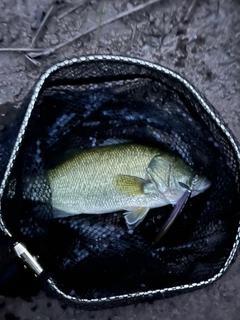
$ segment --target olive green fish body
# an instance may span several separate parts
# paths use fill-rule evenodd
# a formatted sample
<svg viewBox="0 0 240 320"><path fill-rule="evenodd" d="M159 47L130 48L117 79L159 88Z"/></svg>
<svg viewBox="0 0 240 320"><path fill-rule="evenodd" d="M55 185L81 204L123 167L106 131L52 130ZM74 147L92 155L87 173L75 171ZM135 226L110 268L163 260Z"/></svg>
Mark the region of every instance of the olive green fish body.
<svg viewBox="0 0 240 320"><path fill-rule="evenodd" d="M179 181L189 186L195 175L192 169L188 166L179 158L155 148L134 144L125 143L116 145L100 147L77 152L66 161L62 162L53 169L49 170L47 174L52 192L52 205L55 210L55 217L77 214L97 214L108 213L123 210L129 210L125 215L126 222L129 228L134 228L143 220L149 209L163 206L169 204L175 204L182 195L185 190L180 186ZM204 183L204 190L207 188Z"/></svg>
<svg viewBox="0 0 240 320"><path fill-rule="evenodd" d="M123 207L136 205L140 202L146 204L145 195L137 194L135 197L133 189L133 195L120 191L118 187L118 175L126 175L146 179L146 169L152 158L157 154L158 150L151 148L145 148L141 146L129 145L120 145L116 148L110 147L101 147L80 152L72 158L53 169L48 171L48 175L52 192L52 206L58 209L65 210L69 213L73 214L80 213L97 213L112 212L118 210L123 210Z"/></svg>

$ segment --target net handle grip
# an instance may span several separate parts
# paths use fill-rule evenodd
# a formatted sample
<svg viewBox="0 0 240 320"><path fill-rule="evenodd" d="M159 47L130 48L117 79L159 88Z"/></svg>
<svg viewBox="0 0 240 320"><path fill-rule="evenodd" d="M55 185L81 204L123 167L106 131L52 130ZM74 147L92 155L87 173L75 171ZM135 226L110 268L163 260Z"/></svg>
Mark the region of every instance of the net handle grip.
<svg viewBox="0 0 240 320"><path fill-rule="evenodd" d="M36 259L26 248L22 243L15 243L14 247L13 248L17 256L22 259L23 262L33 270L36 276L38 276L43 273L44 270L43 269Z"/></svg>

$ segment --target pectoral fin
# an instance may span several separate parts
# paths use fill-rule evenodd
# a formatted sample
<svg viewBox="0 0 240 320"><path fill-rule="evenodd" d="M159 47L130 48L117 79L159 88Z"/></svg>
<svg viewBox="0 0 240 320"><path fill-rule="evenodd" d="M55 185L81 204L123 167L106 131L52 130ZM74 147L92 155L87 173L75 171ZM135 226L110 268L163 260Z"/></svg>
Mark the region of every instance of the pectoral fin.
<svg viewBox="0 0 240 320"><path fill-rule="evenodd" d="M117 190L122 193L126 194L130 196L144 195L144 194L148 193L148 189L147 186L149 183L150 182L146 180L138 177L125 175L117 175L115 179L115 185Z"/></svg>
<svg viewBox="0 0 240 320"><path fill-rule="evenodd" d="M146 216L149 210L149 208L144 207L140 207L138 208L134 208L125 213L124 212L124 217L128 228L131 229L133 229L139 225L143 220Z"/></svg>

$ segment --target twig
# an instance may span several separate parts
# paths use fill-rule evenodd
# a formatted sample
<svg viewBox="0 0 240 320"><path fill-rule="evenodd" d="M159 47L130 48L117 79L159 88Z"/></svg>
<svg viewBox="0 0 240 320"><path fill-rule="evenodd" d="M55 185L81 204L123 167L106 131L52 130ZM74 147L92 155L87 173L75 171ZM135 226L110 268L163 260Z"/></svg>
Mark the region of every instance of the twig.
<svg viewBox="0 0 240 320"><path fill-rule="evenodd" d="M55 6L53 3L50 8L48 10L37 31L35 35L32 40L31 45L33 48L35 44L39 38L44 27L45 27L46 23L53 11Z"/></svg>
<svg viewBox="0 0 240 320"><path fill-rule="evenodd" d="M55 7L55 2L53 2L53 3L49 8L47 11L47 12L44 17L44 18L40 24L37 31L34 36L31 43L31 47L34 47L36 44L43 30L46 25L46 24L50 17ZM40 66L40 63L38 62L28 54L25 54L25 56L29 61L35 65Z"/></svg>
<svg viewBox="0 0 240 320"><path fill-rule="evenodd" d="M100 28L101 28L100 26L102 23L103 14L104 10L104 6L105 0L101 0L100 9L99 20L98 27L96 31L96 36L95 38L94 51L92 52L96 53L97 51L97 50L99 39Z"/></svg>
<svg viewBox="0 0 240 320"><path fill-rule="evenodd" d="M25 54L26 59L28 60L36 66L40 67L41 65L41 63L35 59L31 58L28 54Z"/></svg>
<svg viewBox="0 0 240 320"><path fill-rule="evenodd" d="M193 0L183 20L184 23L185 21L185 23L189 21L192 15L198 0Z"/></svg>
<svg viewBox="0 0 240 320"><path fill-rule="evenodd" d="M234 63L239 63L240 61L240 59L238 58L234 58L236 59L233 59L229 61L223 62L221 62L217 65L221 66L225 66L230 65Z"/></svg>
<svg viewBox="0 0 240 320"><path fill-rule="evenodd" d="M90 28L84 32L80 33L79 33L74 37L67 41L54 47L47 49L42 52L38 53L33 53L29 55L33 58L36 58L42 56L47 56L53 53L63 47L70 44L75 41L84 36L89 34L94 31L95 31L99 28L116 21L131 14L139 11L151 5L161 1L162 0L151 0L144 4L141 4L135 7L121 13L112 18L109 19L97 26Z"/></svg>
<svg viewBox="0 0 240 320"><path fill-rule="evenodd" d="M47 49L43 48L0 48L0 52L13 52L17 51L18 52L43 52Z"/></svg>
<svg viewBox="0 0 240 320"><path fill-rule="evenodd" d="M216 17L220 16L219 15L220 5L219 1L217 1L217 4Z"/></svg>
<svg viewBox="0 0 240 320"><path fill-rule="evenodd" d="M70 8L61 14L56 18L61 19L62 19L62 18L76 10L86 2L86 0L81 0L79 4L74 7Z"/></svg>
<svg viewBox="0 0 240 320"><path fill-rule="evenodd" d="M136 24L135 24L131 26L132 32L131 37L131 41L133 41L136 33L136 28L137 30Z"/></svg>

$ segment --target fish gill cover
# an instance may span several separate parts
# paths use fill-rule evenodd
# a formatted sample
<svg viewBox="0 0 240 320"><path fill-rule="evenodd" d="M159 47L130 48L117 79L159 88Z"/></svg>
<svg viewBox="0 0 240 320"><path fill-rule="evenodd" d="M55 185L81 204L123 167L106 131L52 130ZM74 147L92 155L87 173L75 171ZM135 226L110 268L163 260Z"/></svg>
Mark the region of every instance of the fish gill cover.
<svg viewBox="0 0 240 320"><path fill-rule="evenodd" d="M239 161L236 152L221 128L205 109L189 88L165 69L159 70L146 64L133 62L130 60L81 59L74 63L64 64L46 78L38 95L2 197L2 217L15 240L24 243L32 254L39 257L38 261L65 294L78 299L84 308L84 300L100 299L101 307L128 303L141 298L137 293L141 292L143 297L153 297L156 290L185 285L207 281L219 273L224 266L231 252L236 239L239 219ZM54 219L51 203L51 190L46 172L54 167L66 152L73 150L85 150L101 145L108 139L125 139L140 144L173 152L198 173L211 181L210 189L190 199L169 231L154 249L151 245L160 228L171 212L171 205L150 210L142 223L133 230L127 228L122 212L96 215L92 214L78 215L60 219ZM1 143L5 146L1 156L1 175L2 175L23 116L31 97L31 92L23 103L21 116L14 123L15 131L11 129L2 134ZM118 299L115 304L109 300L101 301L102 298L115 297L125 295L123 299ZM167 296L170 292L158 291L157 296ZM171 294L178 293L174 289Z"/></svg>

